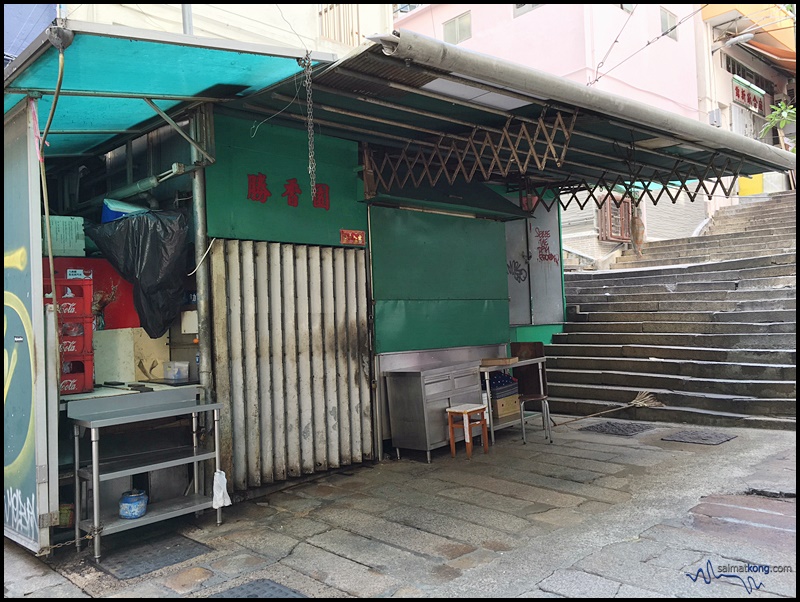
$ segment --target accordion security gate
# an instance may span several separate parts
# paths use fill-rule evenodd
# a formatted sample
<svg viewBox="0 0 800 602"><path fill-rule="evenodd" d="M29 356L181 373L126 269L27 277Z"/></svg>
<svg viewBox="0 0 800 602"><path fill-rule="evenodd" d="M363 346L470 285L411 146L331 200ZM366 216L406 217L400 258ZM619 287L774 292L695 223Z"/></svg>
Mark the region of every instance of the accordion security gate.
<svg viewBox="0 0 800 602"><path fill-rule="evenodd" d="M374 457L370 370L366 255L364 250L248 241L229 240L216 242L211 251L212 333L215 399L224 404L218 440L223 468L237 491L361 462Z"/></svg>

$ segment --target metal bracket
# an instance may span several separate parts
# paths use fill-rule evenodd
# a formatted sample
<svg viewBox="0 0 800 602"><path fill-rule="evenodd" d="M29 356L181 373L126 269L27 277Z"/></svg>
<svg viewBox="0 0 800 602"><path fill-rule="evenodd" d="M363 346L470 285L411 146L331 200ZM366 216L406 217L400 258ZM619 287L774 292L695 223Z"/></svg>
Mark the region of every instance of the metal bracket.
<svg viewBox="0 0 800 602"><path fill-rule="evenodd" d="M40 514L38 518L38 526L40 529L54 527L59 525L59 512L51 512L49 513Z"/></svg>

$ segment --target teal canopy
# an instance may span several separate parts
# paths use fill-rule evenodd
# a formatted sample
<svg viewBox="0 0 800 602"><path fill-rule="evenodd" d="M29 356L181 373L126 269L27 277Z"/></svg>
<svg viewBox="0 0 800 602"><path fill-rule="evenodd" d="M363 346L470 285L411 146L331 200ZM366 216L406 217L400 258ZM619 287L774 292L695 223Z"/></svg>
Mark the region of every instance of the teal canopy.
<svg viewBox="0 0 800 602"><path fill-rule="evenodd" d="M183 104L201 101L223 102L247 97L257 91L303 72L299 61L305 57L305 51L151 31L70 21L68 30L50 27L4 70L4 115L27 97L38 98L38 118L40 131L44 129L53 104L59 77L59 44L64 46L63 78L52 123L48 132L46 154L51 157L93 154L161 125L163 121L145 99L149 100L166 113ZM309 55L312 66L331 63L335 55L314 52Z"/></svg>

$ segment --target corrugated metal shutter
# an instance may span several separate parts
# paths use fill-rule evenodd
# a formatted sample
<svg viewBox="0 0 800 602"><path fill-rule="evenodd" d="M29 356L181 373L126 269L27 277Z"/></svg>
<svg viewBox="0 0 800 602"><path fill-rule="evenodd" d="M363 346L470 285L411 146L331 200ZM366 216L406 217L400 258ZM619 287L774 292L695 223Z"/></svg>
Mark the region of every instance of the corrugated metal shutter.
<svg viewBox="0 0 800 602"><path fill-rule="evenodd" d="M236 491L373 459L373 433L369 370L370 362L367 312L366 259L365 250L229 240L216 243L211 253L212 335L216 400L223 404L219 438L222 466Z"/></svg>

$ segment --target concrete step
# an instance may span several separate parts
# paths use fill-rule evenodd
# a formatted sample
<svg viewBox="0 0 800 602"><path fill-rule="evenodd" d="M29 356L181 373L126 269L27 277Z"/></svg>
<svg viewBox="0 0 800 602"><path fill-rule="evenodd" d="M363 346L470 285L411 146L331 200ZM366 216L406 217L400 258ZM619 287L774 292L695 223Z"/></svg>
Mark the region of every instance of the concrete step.
<svg viewBox="0 0 800 602"><path fill-rule="evenodd" d="M706 347L696 347L688 345L655 345L646 343L620 344L596 344L589 347L583 344L556 343L543 346L548 362L550 357L573 356L583 357L590 353L593 357L652 358L659 358L667 360L694 361L725 363L746 363L784 365L791 364L796 365L796 348L754 349L742 348L738 349Z"/></svg>
<svg viewBox="0 0 800 602"><path fill-rule="evenodd" d="M646 422L663 422L713 427L761 428L762 429L796 431L796 421L794 417L775 417L727 412L718 412L687 407L667 407L643 408L629 407L625 404L588 399L566 399L555 397L549 397L550 415L556 415L555 437L560 430L568 428L581 428L581 420L571 422L569 426L557 427L575 418L589 416L602 412L613 411L604 414L610 418Z"/></svg>
<svg viewBox="0 0 800 602"><path fill-rule="evenodd" d="M773 398L733 394L723 394L711 392L678 391L661 388L653 384L641 387L636 385L629 386L610 383L600 387L584 383L568 383L550 382L548 388L551 413L562 413L553 407L554 399L575 401L588 400L627 405L641 392L649 392L661 403L670 407L717 412L728 412L741 415L758 415L776 417L795 417L796 407L794 398Z"/></svg>
<svg viewBox="0 0 800 602"><path fill-rule="evenodd" d="M778 299L796 299L796 288L759 289L751 290L696 291L686 292L640 292L635 289L626 293L613 293L599 289L592 289L596 292L588 293L577 293L571 289L566 289L566 303L571 304L576 304L612 302L680 301L705 301L710 303L720 301L766 301Z"/></svg>
<svg viewBox="0 0 800 602"><path fill-rule="evenodd" d="M796 209L784 207L766 213L749 209L736 213L716 213L711 220L712 227L716 225L735 224L745 224L749 223L758 224L762 224L768 227L783 227L788 224L796 221Z"/></svg>
<svg viewBox="0 0 800 602"><path fill-rule="evenodd" d="M649 259L645 257L641 259L635 256L620 256L610 265L611 269L627 269L633 267L644 267L667 266L716 263L722 261L741 259L746 259L754 257L764 257L773 255L776 251L780 253L787 253L793 251L793 246L779 249L763 248L759 250L743 251L697 252L697 254L676 257L672 255L659 258Z"/></svg>
<svg viewBox="0 0 800 602"><path fill-rule="evenodd" d="M796 191L784 191L784 192L769 199L761 200L750 199L742 197L739 204L722 207L717 210L715 215L733 215L762 214L766 212L779 211L788 209L793 210L796 197Z"/></svg>
<svg viewBox="0 0 800 602"><path fill-rule="evenodd" d="M709 240L703 237L691 239L683 239L672 241L665 241L673 244L647 243L643 245L641 252L644 257L660 257L669 255L682 256L693 255L699 252L738 250L757 250L765 248L791 248L796 247L795 234L782 237L748 237L745 241L739 236L733 236L717 240ZM622 256L638 256L634 249L627 249L622 252Z"/></svg>
<svg viewBox="0 0 800 602"><path fill-rule="evenodd" d="M636 314L636 319L640 321L675 322L726 322L767 323L780 322L796 324L796 310L774 310L772 311L751 311L729 312L707 311L671 312L640 312ZM567 305L568 322L625 322L630 321L631 315L627 313L611 312L599 312L583 313L579 311L579 307Z"/></svg>
<svg viewBox="0 0 800 602"><path fill-rule="evenodd" d="M666 333L697 334L740 334L796 333L796 322L788 323L779 322L759 323L724 322L671 322L652 320L653 321L601 322L590 321L577 323L569 322L564 325L564 333L603 333L607 332L626 333Z"/></svg>
<svg viewBox="0 0 800 602"><path fill-rule="evenodd" d="M796 397L796 381L774 380L755 380L695 377L691 376L650 373L642 373L627 371L612 371L581 369L570 370L547 367L548 384L570 385L583 384L597 387L622 386L644 389L658 388L675 392L691 392L695 394L705 394L728 395L747 397L790 398ZM791 414L797 411L793 408Z"/></svg>
<svg viewBox="0 0 800 602"><path fill-rule="evenodd" d="M770 198L750 199L736 207L718 211L702 236L645 243L641 255L626 249L606 271L565 273L564 282L568 320L546 348L551 413L584 416L611 408L614 418L691 423L696 425L739 426L796 430L796 192ZM656 408L631 408L626 405L640 391L652 391L665 406Z"/></svg>
<svg viewBox="0 0 800 602"><path fill-rule="evenodd" d="M715 217L707 229L704 235L712 235L738 231L741 235L750 234L757 236L777 235L780 230L796 227L796 214L789 214L769 216L748 216L721 218Z"/></svg>
<svg viewBox="0 0 800 602"><path fill-rule="evenodd" d="M765 207L760 204L741 205L737 207L727 207L717 210L713 217L721 220L740 218L760 218L773 216L796 215L796 209L793 202L784 201Z"/></svg>
<svg viewBox="0 0 800 602"><path fill-rule="evenodd" d="M748 220L763 220L768 221L796 215L796 210L792 204L788 203L783 203L770 208L767 210L757 205L752 205L742 208L737 211L718 210L713 217L713 221Z"/></svg>
<svg viewBox="0 0 800 602"><path fill-rule="evenodd" d="M602 303L582 303L576 304L579 312L594 312L599 311L612 312L697 311L708 308L709 302L702 299L691 301L671 301L667 300L619 302L609 299ZM717 311L752 311L791 310L796 309L796 298L776 298L765 300L746 300L742 301L728 300L719 300L713 301L713 308ZM568 303L572 304L568 299Z"/></svg>
<svg viewBox="0 0 800 602"><path fill-rule="evenodd" d="M550 356L545 360L548 372L555 369L568 370L582 370L666 374L696 378L704 378L711 374L718 378L729 379L791 381L796 381L796 364L732 363L677 359L616 357L586 357L565 355L567 356ZM586 353L592 353L590 348Z"/></svg>
<svg viewBox="0 0 800 602"><path fill-rule="evenodd" d="M791 275L762 278L753 278L742 280L733 280L674 282L670 282L650 284L602 284L600 280L596 286L574 283L566 278L564 289L566 295L585 294L602 294L657 293L673 293L715 291L778 289L784 288L788 290L796 288L796 275ZM623 283L632 279L622 279Z"/></svg>
<svg viewBox="0 0 800 602"><path fill-rule="evenodd" d="M694 265L660 266L586 272L576 272L565 275L565 280L571 284L584 281L628 283L633 284L643 283L648 284L671 281L676 282L762 278L796 274L796 251L780 254ZM636 279L653 279L648 281L628 281Z"/></svg>
<svg viewBox="0 0 800 602"><path fill-rule="evenodd" d="M646 344L651 345L745 349L792 349L796 347L796 333L740 334L701 334L669 333L649 333L645 336L641 333L587 333L557 333L553 335L553 343L558 344L587 345L607 344L618 345L637 345Z"/></svg>

